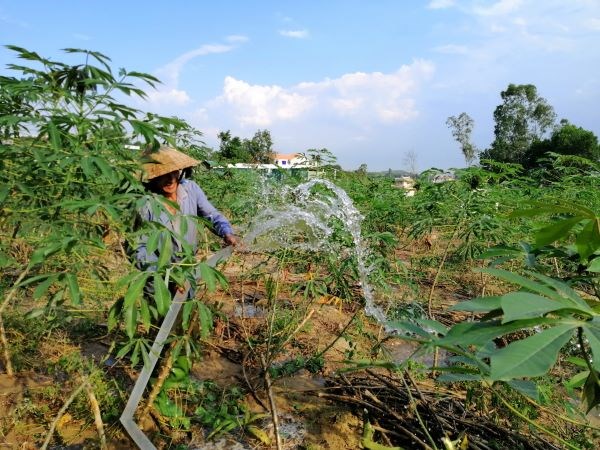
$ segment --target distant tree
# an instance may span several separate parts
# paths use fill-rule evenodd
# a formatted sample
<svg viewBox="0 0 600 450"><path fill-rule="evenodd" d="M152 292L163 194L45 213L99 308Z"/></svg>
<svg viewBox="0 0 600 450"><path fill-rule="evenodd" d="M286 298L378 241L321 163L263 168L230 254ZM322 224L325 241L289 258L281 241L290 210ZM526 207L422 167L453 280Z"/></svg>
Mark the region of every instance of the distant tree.
<svg viewBox="0 0 600 450"><path fill-rule="evenodd" d="M232 136L230 131L228 130L223 132L221 132L217 135L220 141L219 154L222 158L237 162L250 162L250 156L243 147L241 139L236 136Z"/></svg>
<svg viewBox="0 0 600 450"><path fill-rule="evenodd" d="M317 149L315 148L311 148L306 151L303 155L309 162L313 162L317 165L321 167L333 166L337 163L337 159L335 155L330 151L326 148Z"/></svg>
<svg viewBox="0 0 600 450"><path fill-rule="evenodd" d="M460 146L465 159L466 164L469 166L473 163L478 152L477 148L471 141L471 135L474 125L473 120L467 113L463 112L458 116L449 116L446 123L451 130L453 136Z"/></svg>
<svg viewBox="0 0 600 450"><path fill-rule="evenodd" d="M403 159L403 164L406 169L410 174L410 175L414 177L418 174L418 170L417 161L418 157L415 151L411 150L406 152L405 153Z"/></svg>
<svg viewBox="0 0 600 450"><path fill-rule="evenodd" d="M535 142L530 148L526 154L525 161L525 166L530 168L538 165L538 160L549 152L564 155L569 155L578 156L596 161L600 158L600 149L597 136L592 132L576 126L563 119L559 128L555 129L550 138L542 141Z"/></svg>
<svg viewBox="0 0 600 450"><path fill-rule="evenodd" d="M366 163L365 163L360 164L360 165L356 171L356 173L363 175L366 175L368 171L368 167Z"/></svg>
<svg viewBox="0 0 600 450"><path fill-rule="evenodd" d="M252 139L244 139L242 144L245 150L250 156L252 163L270 163L274 161L273 143L269 130L258 130L255 134Z"/></svg>
<svg viewBox="0 0 600 450"><path fill-rule="evenodd" d="M537 89L533 84L521 85L509 84L508 88L500 93L503 103L496 107L494 113L495 127L494 131L495 137L490 148L481 153L481 159L491 159L499 162L518 163L523 163L526 153L534 142L540 141L553 126L555 122L555 114L552 106L543 98L537 94Z"/></svg>

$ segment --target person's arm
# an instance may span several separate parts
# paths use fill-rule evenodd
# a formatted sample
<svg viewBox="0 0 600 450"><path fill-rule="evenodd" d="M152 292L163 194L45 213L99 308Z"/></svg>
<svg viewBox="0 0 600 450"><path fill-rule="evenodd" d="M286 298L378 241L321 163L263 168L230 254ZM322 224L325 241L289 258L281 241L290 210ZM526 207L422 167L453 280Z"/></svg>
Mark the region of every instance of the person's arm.
<svg viewBox="0 0 600 450"><path fill-rule="evenodd" d="M214 231L217 235L223 238L228 245L237 245L238 240L229 221L212 205L202 190L196 183L189 181L189 189L194 198L195 202L197 206L198 216L208 219L212 223Z"/></svg>

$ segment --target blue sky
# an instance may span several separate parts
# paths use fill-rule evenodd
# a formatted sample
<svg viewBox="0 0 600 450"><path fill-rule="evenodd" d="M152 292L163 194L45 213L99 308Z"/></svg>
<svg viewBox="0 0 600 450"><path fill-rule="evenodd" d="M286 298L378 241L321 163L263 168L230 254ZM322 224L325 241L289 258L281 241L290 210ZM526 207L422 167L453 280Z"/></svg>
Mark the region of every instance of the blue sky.
<svg viewBox="0 0 600 450"><path fill-rule="evenodd" d="M561 117L600 136L600 0L490 0L366 1L348 0L310 1L242 1L198 2L175 0L169 2L0 0L0 44L15 44L59 60L68 60L59 49L75 47L100 51L112 58L113 67L152 73L164 82L145 102L134 101L136 108L184 118L203 132L207 145L218 146L217 133L226 129L241 137L251 137L259 129L270 130L277 152L290 153L325 147L334 152L343 168L354 169L365 162L370 170L406 168L405 153L416 153L418 169L464 167L464 160L445 123L448 116L467 112L475 121L474 142L485 149L493 139L493 110L500 102L500 93L510 83L533 83ZM0 73L6 74L5 64L16 62L12 53L0 48Z"/></svg>

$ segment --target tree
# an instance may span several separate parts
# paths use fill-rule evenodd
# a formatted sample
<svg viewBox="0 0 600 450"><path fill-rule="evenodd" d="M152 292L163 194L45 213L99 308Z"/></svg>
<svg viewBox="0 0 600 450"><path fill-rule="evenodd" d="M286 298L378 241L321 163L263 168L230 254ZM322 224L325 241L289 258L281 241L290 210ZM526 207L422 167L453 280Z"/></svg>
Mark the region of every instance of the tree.
<svg viewBox="0 0 600 450"><path fill-rule="evenodd" d="M318 166L331 166L337 164L337 157L330 151L326 148L316 149L317 148L308 149L304 155L308 161L314 163Z"/></svg>
<svg viewBox="0 0 600 450"><path fill-rule="evenodd" d="M596 161L600 158L600 147L598 143L598 139L593 132L571 124L567 120L563 119L559 128L555 129L550 138L545 140L534 143L527 152L525 158L525 165L530 168L538 165L538 159L548 152L564 155L572 155L581 157Z"/></svg>
<svg viewBox="0 0 600 450"><path fill-rule="evenodd" d="M449 116L446 123L451 130L453 136L460 145L465 161L468 166L472 164L478 151L474 144L471 141L471 135L474 124L473 120L467 113L463 112L458 116Z"/></svg>
<svg viewBox="0 0 600 450"><path fill-rule="evenodd" d="M416 176L418 172L417 161L417 155L415 151L411 150L405 153L403 159L403 163L409 173L414 177Z"/></svg>
<svg viewBox="0 0 600 450"><path fill-rule="evenodd" d="M232 136L230 131L228 130L217 135L220 140L219 153L222 158L239 162L250 162L250 156L243 147L241 139L236 136Z"/></svg>
<svg viewBox="0 0 600 450"><path fill-rule="evenodd" d="M537 89L533 84L521 85L509 84L508 88L501 92L502 104L496 107L494 113L495 127L494 132L495 138L490 147L481 154L481 159L491 159L499 162L518 163L523 163L526 153L533 143L541 140L544 136L553 126L555 122L555 114L552 106L543 98L537 94Z"/></svg>
<svg viewBox="0 0 600 450"><path fill-rule="evenodd" d="M273 145L272 139L269 130L258 130L251 140L244 139L243 144L244 149L250 156L252 163L272 163L274 158L274 153L272 149Z"/></svg>
<svg viewBox="0 0 600 450"><path fill-rule="evenodd" d="M366 175L368 171L368 167L366 163L362 163L355 172L361 175Z"/></svg>

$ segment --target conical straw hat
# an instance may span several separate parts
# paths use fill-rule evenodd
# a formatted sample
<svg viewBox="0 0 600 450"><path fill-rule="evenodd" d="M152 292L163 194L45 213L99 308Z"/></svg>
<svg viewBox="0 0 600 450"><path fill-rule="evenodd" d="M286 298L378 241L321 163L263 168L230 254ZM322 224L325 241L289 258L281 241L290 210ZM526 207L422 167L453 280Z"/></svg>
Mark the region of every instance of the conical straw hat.
<svg viewBox="0 0 600 450"><path fill-rule="evenodd" d="M181 152L171 147L161 147L157 152L145 152L143 156L143 165L144 179L149 180L177 170L181 170L198 165L200 161L196 160Z"/></svg>

